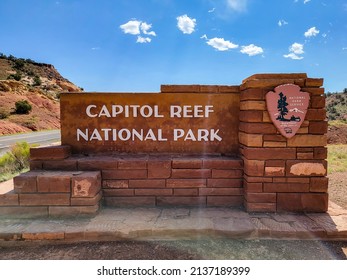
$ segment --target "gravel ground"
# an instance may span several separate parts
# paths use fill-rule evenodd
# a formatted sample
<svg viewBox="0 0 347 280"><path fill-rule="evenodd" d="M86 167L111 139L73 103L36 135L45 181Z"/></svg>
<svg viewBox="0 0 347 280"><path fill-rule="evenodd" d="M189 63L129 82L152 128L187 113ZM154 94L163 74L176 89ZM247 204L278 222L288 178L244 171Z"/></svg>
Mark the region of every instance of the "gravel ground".
<svg viewBox="0 0 347 280"><path fill-rule="evenodd" d="M329 174L329 199L338 205L345 209L347 209L347 172L337 172L335 173Z"/></svg>
<svg viewBox="0 0 347 280"><path fill-rule="evenodd" d="M252 260L345 260L347 252L347 242L336 242L280 240L253 240L201 239L190 241L158 241L148 242L132 241L110 242L88 242L76 244L40 245L35 244L20 246L12 246L0 247L0 259L25 260L33 259L38 260L86 260L90 259L95 260L139 260L143 259L154 260L189 260L200 259L221 260L225 259Z"/></svg>

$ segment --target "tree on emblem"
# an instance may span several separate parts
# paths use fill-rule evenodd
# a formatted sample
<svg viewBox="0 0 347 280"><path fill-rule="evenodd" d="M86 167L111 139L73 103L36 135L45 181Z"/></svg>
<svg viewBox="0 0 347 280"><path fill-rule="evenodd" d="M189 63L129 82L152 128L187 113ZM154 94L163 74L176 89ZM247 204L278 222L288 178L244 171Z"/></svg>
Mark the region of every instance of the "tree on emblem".
<svg viewBox="0 0 347 280"><path fill-rule="evenodd" d="M287 98L281 91L279 94L278 106L277 106L279 113L277 120L284 121L290 121L286 119L285 118L284 116L287 115L288 112L287 105L288 107Z"/></svg>

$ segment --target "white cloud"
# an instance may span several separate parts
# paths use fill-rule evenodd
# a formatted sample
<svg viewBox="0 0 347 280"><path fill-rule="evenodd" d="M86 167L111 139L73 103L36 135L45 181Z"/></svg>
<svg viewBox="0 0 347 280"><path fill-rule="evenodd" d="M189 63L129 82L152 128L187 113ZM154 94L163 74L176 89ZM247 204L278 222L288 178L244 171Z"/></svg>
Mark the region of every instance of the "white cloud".
<svg viewBox="0 0 347 280"><path fill-rule="evenodd" d="M303 44L297 43L293 43L289 48L290 53L286 55L283 56L286 58L290 58L296 60L300 60L304 58L304 57L298 55L305 53L303 48L304 48Z"/></svg>
<svg viewBox="0 0 347 280"><path fill-rule="evenodd" d="M286 25L289 23L282 19L278 21L278 26L283 27L281 26Z"/></svg>
<svg viewBox="0 0 347 280"><path fill-rule="evenodd" d="M195 30L196 23L196 19L195 19L188 17L185 13L185 15L180 16L176 18L177 20L177 27L185 34L190 34L194 32Z"/></svg>
<svg viewBox="0 0 347 280"><path fill-rule="evenodd" d="M201 36L200 39L204 39L208 40L207 35L205 34Z"/></svg>
<svg viewBox="0 0 347 280"><path fill-rule="evenodd" d="M297 54L302 54L304 53L303 46L304 48L303 44L295 43L294 43L290 46L289 51L294 53Z"/></svg>
<svg viewBox="0 0 347 280"><path fill-rule="evenodd" d="M343 51L347 50L347 47L343 47L342 49Z"/></svg>
<svg viewBox="0 0 347 280"><path fill-rule="evenodd" d="M317 35L317 33L318 35L320 31L315 27L311 27L311 28L307 30L304 34L304 36L308 38L308 37L312 37Z"/></svg>
<svg viewBox="0 0 347 280"><path fill-rule="evenodd" d="M120 27L123 31L125 34L129 34L136 35L140 34L140 27L141 21L135 20L131 20L126 23L122 25L120 25Z"/></svg>
<svg viewBox="0 0 347 280"><path fill-rule="evenodd" d="M208 10L208 13L210 13L214 12L216 8L212 8L211 10Z"/></svg>
<svg viewBox="0 0 347 280"><path fill-rule="evenodd" d="M242 46L240 52L244 54L246 54L250 56L253 56L258 55L263 53L263 49L260 47L253 45L255 44L251 44L247 46Z"/></svg>
<svg viewBox="0 0 347 280"><path fill-rule="evenodd" d="M150 43L151 42L151 38L147 37L138 36L137 39L137 41L135 42L140 43Z"/></svg>
<svg viewBox="0 0 347 280"><path fill-rule="evenodd" d="M312 0L304 0L304 4L305 4L311 1Z"/></svg>
<svg viewBox="0 0 347 280"><path fill-rule="evenodd" d="M294 53L291 53L283 56L286 58L290 58L294 60L300 60L304 58L301 56L299 56Z"/></svg>
<svg viewBox="0 0 347 280"><path fill-rule="evenodd" d="M152 24L149 24L145 22L143 22L139 20L131 20L126 23L119 26L125 34L138 35L137 38L136 42L139 43L150 43L152 39L148 36L156 36L156 34L154 31L150 31L151 27L152 29ZM147 36L141 36L141 33Z"/></svg>
<svg viewBox="0 0 347 280"><path fill-rule="evenodd" d="M247 4L248 0L227 0L227 5L232 9L238 12L243 12L247 10Z"/></svg>
<svg viewBox="0 0 347 280"><path fill-rule="evenodd" d="M152 28L152 24L147 24L146 22L142 22L140 27L142 32L147 35L156 36L156 34L154 31L150 31L148 30Z"/></svg>
<svg viewBox="0 0 347 280"><path fill-rule="evenodd" d="M230 49L233 49L238 48L238 45L234 44L233 43L229 41L224 39L225 38L220 38L214 37L216 38L209 39L206 43L219 51L226 51Z"/></svg>

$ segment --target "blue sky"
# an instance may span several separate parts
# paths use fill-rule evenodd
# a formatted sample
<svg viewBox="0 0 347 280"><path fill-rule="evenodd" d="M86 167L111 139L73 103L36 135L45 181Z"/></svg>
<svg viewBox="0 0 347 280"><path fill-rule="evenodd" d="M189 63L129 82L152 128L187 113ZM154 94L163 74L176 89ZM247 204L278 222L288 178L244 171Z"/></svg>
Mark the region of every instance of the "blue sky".
<svg viewBox="0 0 347 280"><path fill-rule="evenodd" d="M83 0L0 0L0 52L34 60L53 64L62 75L87 91L144 92L159 92L161 84L210 84L239 85L245 77L258 73L282 73L305 72L312 78L324 77L326 91L341 91L347 87L347 0Z"/></svg>

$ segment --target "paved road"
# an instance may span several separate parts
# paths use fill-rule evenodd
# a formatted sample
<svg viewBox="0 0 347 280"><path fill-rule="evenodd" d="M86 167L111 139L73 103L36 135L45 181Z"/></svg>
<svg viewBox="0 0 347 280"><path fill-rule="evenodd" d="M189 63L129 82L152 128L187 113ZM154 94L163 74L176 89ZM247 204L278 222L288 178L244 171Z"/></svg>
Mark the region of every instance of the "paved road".
<svg viewBox="0 0 347 280"><path fill-rule="evenodd" d="M0 136L0 154L2 154L9 149L9 147L17 142L25 141L29 143L30 144L39 144L39 145L52 143L60 141L61 137L60 136L60 130L47 130L49 131L44 131L28 133L17 134L6 136Z"/></svg>

